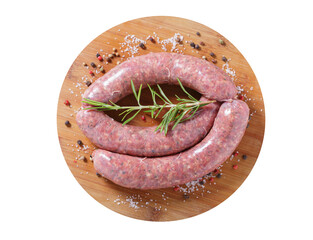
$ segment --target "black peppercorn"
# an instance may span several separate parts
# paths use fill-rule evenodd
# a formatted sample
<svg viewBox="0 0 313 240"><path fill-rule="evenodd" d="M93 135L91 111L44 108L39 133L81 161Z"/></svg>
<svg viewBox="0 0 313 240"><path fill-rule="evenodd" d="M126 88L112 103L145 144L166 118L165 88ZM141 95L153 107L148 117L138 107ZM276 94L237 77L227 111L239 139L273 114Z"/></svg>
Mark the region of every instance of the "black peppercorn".
<svg viewBox="0 0 313 240"><path fill-rule="evenodd" d="M86 81L86 85L89 87L91 84L91 82L90 81Z"/></svg>
<svg viewBox="0 0 313 240"><path fill-rule="evenodd" d="M139 45L139 47L143 48L141 49L146 49L146 48L144 44L144 43L141 42Z"/></svg>
<svg viewBox="0 0 313 240"><path fill-rule="evenodd" d="M195 48L195 43L193 42L191 42L190 45L192 48Z"/></svg>
<svg viewBox="0 0 313 240"><path fill-rule="evenodd" d="M94 68L96 68L96 64L93 62L92 61L90 65Z"/></svg>
<svg viewBox="0 0 313 240"><path fill-rule="evenodd" d="M81 146L82 145L83 145L82 141L80 139L79 141L78 139L77 144Z"/></svg>
<svg viewBox="0 0 313 240"><path fill-rule="evenodd" d="M222 58L222 61L226 62L227 60L227 59L224 55Z"/></svg>
<svg viewBox="0 0 313 240"><path fill-rule="evenodd" d="M66 122L65 120L65 125L68 127L72 126L71 125L71 123L67 120Z"/></svg>

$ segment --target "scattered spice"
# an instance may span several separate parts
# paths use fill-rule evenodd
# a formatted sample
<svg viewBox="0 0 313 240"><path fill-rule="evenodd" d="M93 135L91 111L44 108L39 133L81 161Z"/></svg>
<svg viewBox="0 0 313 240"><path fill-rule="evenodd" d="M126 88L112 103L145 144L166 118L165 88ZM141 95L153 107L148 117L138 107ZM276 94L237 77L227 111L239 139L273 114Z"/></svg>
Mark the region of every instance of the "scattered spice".
<svg viewBox="0 0 313 240"><path fill-rule="evenodd" d="M144 121L146 121L146 117L143 115L142 114L141 119Z"/></svg>
<svg viewBox="0 0 313 240"><path fill-rule="evenodd" d="M91 84L91 82L90 81L86 81L86 85L89 87Z"/></svg>
<svg viewBox="0 0 313 240"><path fill-rule="evenodd" d="M72 162L77 163L77 161L75 160Z"/></svg>
<svg viewBox="0 0 313 240"><path fill-rule="evenodd" d="M239 154L239 152L237 151L233 153L234 156L238 156Z"/></svg>
<svg viewBox="0 0 313 240"><path fill-rule="evenodd" d="M103 66L101 66L99 70L101 70L99 71L104 73L105 72Z"/></svg>
<svg viewBox="0 0 313 240"><path fill-rule="evenodd" d="M217 178L221 178L222 176L221 172L220 174L219 172L216 176Z"/></svg>
<svg viewBox="0 0 313 240"><path fill-rule="evenodd" d="M223 39L219 39L219 43L222 45L225 45L225 43Z"/></svg>
<svg viewBox="0 0 313 240"><path fill-rule="evenodd" d="M66 106L70 106L70 102L67 100L65 100L64 103Z"/></svg>
<svg viewBox="0 0 313 240"><path fill-rule="evenodd" d="M190 45L192 48L195 48L195 43L193 42L191 42Z"/></svg>
<svg viewBox="0 0 313 240"><path fill-rule="evenodd" d="M216 169L212 172L215 174L219 173L219 171L220 170Z"/></svg>
<svg viewBox="0 0 313 240"><path fill-rule="evenodd" d="M67 127L71 127L71 123L67 120L66 122L65 120L65 124Z"/></svg>
<svg viewBox="0 0 313 240"><path fill-rule="evenodd" d="M202 59L207 60L206 56L202 56Z"/></svg>
<svg viewBox="0 0 313 240"><path fill-rule="evenodd" d="M88 156L90 157L90 161L93 162L93 160L92 155Z"/></svg>
<svg viewBox="0 0 313 240"><path fill-rule="evenodd" d="M247 159L247 155L242 155L242 157L245 161Z"/></svg>
<svg viewBox="0 0 313 240"><path fill-rule="evenodd" d="M196 32L197 37L198 36L201 36L200 32Z"/></svg>
<svg viewBox="0 0 313 240"><path fill-rule="evenodd" d="M200 46L197 44L195 44L195 49L200 50Z"/></svg>
<svg viewBox="0 0 313 240"><path fill-rule="evenodd" d="M184 199L186 200L190 198L190 196L188 194L184 193L183 196Z"/></svg>
<svg viewBox="0 0 313 240"><path fill-rule="evenodd" d="M227 59L224 55L222 58L222 61L227 62Z"/></svg>
<svg viewBox="0 0 313 240"><path fill-rule="evenodd" d="M103 59L100 55L97 57L99 61L103 61Z"/></svg>
<svg viewBox="0 0 313 240"><path fill-rule="evenodd" d="M202 46L205 46L205 44L202 40L199 44Z"/></svg>
<svg viewBox="0 0 313 240"><path fill-rule="evenodd" d="M215 57L216 55L212 52L210 52L210 56Z"/></svg>
<svg viewBox="0 0 313 240"><path fill-rule="evenodd" d="M115 56L118 57L121 55L119 53L115 53Z"/></svg>
<svg viewBox="0 0 313 240"><path fill-rule="evenodd" d="M83 66L87 66L87 65L84 61L83 64L82 62Z"/></svg>
<svg viewBox="0 0 313 240"><path fill-rule="evenodd" d="M106 60L108 63L111 63L112 59L111 61L111 58L107 57Z"/></svg>
<svg viewBox="0 0 313 240"><path fill-rule="evenodd" d="M93 62L91 62L90 65L94 68L96 68L96 64Z"/></svg>
<svg viewBox="0 0 313 240"><path fill-rule="evenodd" d="M181 188L179 186L175 186L173 189L175 191L177 191Z"/></svg>
<svg viewBox="0 0 313 240"><path fill-rule="evenodd" d="M90 75L94 75L93 71L90 70L89 73Z"/></svg>
<svg viewBox="0 0 313 240"><path fill-rule="evenodd" d="M114 51L112 52L117 52L117 49L115 48L111 49Z"/></svg>
<svg viewBox="0 0 313 240"><path fill-rule="evenodd" d="M199 182L200 185L204 185L204 180L202 178Z"/></svg>
<svg viewBox="0 0 313 240"><path fill-rule="evenodd" d="M99 177L101 177L101 176L98 172L95 174Z"/></svg>
<svg viewBox="0 0 313 240"><path fill-rule="evenodd" d="M110 58L113 58L114 57L113 54L108 54L109 59Z"/></svg>
<svg viewBox="0 0 313 240"><path fill-rule="evenodd" d="M214 182L214 178L212 177L210 177L209 182Z"/></svg>
<svg viewBox="0 0 313 240"><path fill-rule="evenodd" d="M98 52L96 55L97 59L100 55Z"/></svg>
<svg viewBox="0 0 313 240"><path fill-rule="evenodd" d="M77 144L81 146L83 145L83 142L80 140L79 141L78 139Z"/></svg>
<svg viewBox="0 0 313 240"><path fill-rule="evenodd" d="M233 169L236 169L234 170L238 169L238 165L233 165Z"/></svg>
<svg viewBox="0 0 313 240"><path fill-rule="evenodd" d="M120 61L117 61L117 65L121 64L120 63Z"/></svg>
<svg viewBox="0 0 313 240"><path fill-rule="evenodd" d="M217 60L215 59L210 60L212 61L212 63L216 64L217 62Z"/></svg>
<svg viewBox="0 0 313 240"><path fill-rule="evenodd" d="M238 98L240 100L244 100L244 99L243 95L239 95Z"/></svg>
<svg viewBox="0 0 313 240"><path fill-rule="evenodd" d="M141 42L139 45L140 48L145 49L146 49L146 45L145 47L144 43Z"/></svg>

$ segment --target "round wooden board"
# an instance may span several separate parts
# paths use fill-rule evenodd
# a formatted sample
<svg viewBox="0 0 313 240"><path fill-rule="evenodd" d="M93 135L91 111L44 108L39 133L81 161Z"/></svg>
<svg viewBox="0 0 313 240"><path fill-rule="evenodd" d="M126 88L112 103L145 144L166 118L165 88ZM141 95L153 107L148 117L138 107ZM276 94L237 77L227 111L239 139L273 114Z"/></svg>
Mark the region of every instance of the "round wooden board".
<svg viewBox="0 0 313 240"><path fill-rule="evenodd" d="M69 70L65 79L60 93L58 105L57 120L59 139L63 154L70 170L79 183L92 197L105 206L116 212L133 218L154 221L167 221L188 218L210 210L228 198L244 181L254 166L262 145L265 125L265 115L262 94L256 78L248 63L238 50L225 38L208 27L193 21L181 18L160 16L136 19L121 24L106 31L91 42L78 56ZM229 159L218 169L222 174L221 178L216 178L216 173L212 173L213 182L207 181L202 185L197 183L194 190L189 186L188 200L184 198L183 190L174 191L174 188L144 191L124 188L96 175L92 162L89 157L95 148L79 129L75 121L75 116L81 105L81 95L87 87L85 81L93 82L104 74L89 66L91 62L102 65L106 72L132 55L126 48L132 47L134 57L152 52L163 52L165 46L170 52L173 44L160 41L173 37L175 33L179 33L184 37L183 44L175 47L181 53L199 57L206 56L208 61L213 60L209 52L215 52L218 67L222 67L224 63L221 59L223 55L230 60L227 68L231 74L235 72L234 81L242 90L242 94L250 108L251 118L245 135L237 149L240 154ZM105 56L113 51L113 47L117 49L121 57L114 57L111 63L101 62L95 57L97 52ZM153 121L149 117L143 122L139 116L130 124L145 126L155 125L158 121ZM165 86L168 95L172 96L179 91L179 87ZM190 40L198 45L201 41L206 44L198 51L190 47ZM137 48L136 38L146 41L146 49ZM145 39L150 35L159 38L159 42L153 43ZM130 96L120 102L127 103L133 101ZM77 145L76 141L81 139L84 144L83 148ZM71 123L71 127L66 127L64 123L68 119ZM67 99L72 105L68 107L63 103ZM125 44L125 38L128 34L130 42ZM85 156L88 161L79 160L80 156ZM225 40L225 45L219 44L219 39ZM148 100L150 94L146 94L143 101ZM246 160L241 159L243 154L248 155ZM92 77L89 73L89 69L96 74ZM233 169L233 165L238 165L238 169ZM83 66L83 62L88 63L87 67ZM195 32L200 32L200 37ZM182 189L187 187L181 185Z"/></svg>

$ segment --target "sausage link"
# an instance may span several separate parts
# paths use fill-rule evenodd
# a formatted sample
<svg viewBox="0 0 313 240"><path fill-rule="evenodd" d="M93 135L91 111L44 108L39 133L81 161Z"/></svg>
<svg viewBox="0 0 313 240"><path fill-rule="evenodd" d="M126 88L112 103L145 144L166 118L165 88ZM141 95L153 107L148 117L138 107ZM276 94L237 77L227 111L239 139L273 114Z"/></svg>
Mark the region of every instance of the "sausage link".
<svg viewBox="0 0 313 240"><path fill-rule="evenodd" d="M76 117L78 125L85 135L99 148L118 153L136 156L143 156L147 157L164 156L180 152L193 146L205 137L211 128L218 111L220 103L211 103L198 110L195 116L191 119L182 123L178 124L174 130L169 130L166 136L163 133L155 132L155 127L141 127L129 125L123 125L111 118L103 112L92 110L83 110L78 113ZM206 101L208 100L202 97L200 101Z"/></svg>
<svg viewBox="0 0 313 240"><path fill-rule="evenodd" d="M192 56L173 53L150 53L150 54L139 56L126 61L110 70L107 74L100 78L85 91L83 97L102 102L108 103L109 101L116 102L122 98L133 92L130 86L130 81L133 80L136 90L142 83L144 88L148 85L165 84L164 83L178 85L177 77L179 78L183 85L197 91L208 99L214 99L218 101L222 101L234 98L237 92L236 86L228 75L215 65L211 63Z"/></svg>
<svg viewBox="0 0 313 240"><path fill-rule="evenodd" d="M210 172L223 163L231 154L239 144L245 132L249 115L249 108L245 102L238 100L231 100L222 104L209 134L199 143L188 150L181 153L165 157L147 158L141 158L114 153L104 150L98 149L94 151L92 155L94 162L94 166L97 172L117 184L128 188L143 189L154 189L170 187L176 185L183 184L196 179Z"/></svg>

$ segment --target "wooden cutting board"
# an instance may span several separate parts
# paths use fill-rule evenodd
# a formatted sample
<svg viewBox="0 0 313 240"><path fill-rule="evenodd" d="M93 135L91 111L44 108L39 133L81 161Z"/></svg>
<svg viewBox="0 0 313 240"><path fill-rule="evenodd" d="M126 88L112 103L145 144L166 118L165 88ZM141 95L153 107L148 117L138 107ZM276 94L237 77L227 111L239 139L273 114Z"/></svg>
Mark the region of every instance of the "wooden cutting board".
<svg viewBox="0 0 313 240"><path fill-rule="evenodd" d="M254 165L261 149L264 134L265 122L264 104L261 91L256 78L250 66L240 52L223 36L204 25L186 19L162 16L142 18L123 23L104 32L90 43L79 55L73 63L66 76L60 93L58 105L57 120L59 140L64 157L73 175L84 189L96 200L108 208L123 215L138 219L154 221L167 221L188 218L210 210L228 198L244 182ZM183 185L178 188L173 188L143 191L124 188L96 175L92 162L89 157L95 148L91 142L80 131L75 121L75 116L81 105L81 95L87 87L85 81L93 82L99 77L104 76L99 70L98 64L102 66L107 72L120 62L126 61L129 57L142 55L151 52L161 52L167 50L200 57L205 56L208 61L217 60L216 65L222 68L229 73L241 90L241 94L250 107L251 118L245 135L237 149L238 153L234 155L223 164L218 171L221 177L217 177L217 172L213 173L205 178L203 182L199 181L187 186ZM141 118L141 113L130 123L134 125L145 126L157 125L158 120L152 120L147 114L145 122ZM113 52L115 47L120 56L112 59L111 63L101 62L96 57L97 52L102 56L106 57ZM178 86L165 86L166 94L172 97L176 94L183 96ZM131 95L119 101L121 105L131 104L135 100ZM176 35L184 37L182 43L173 46L173 39ZM143 98L143 103L147 103L151 98L148 91L144 91ZM140 40L144 40L146 49L137 48ZM202 48L197 50L190 46L190 40ZM153 36L157 43L147 40L147 36ZM77 140L83 141L83 147L77 146ZM71 127L64 126L66 120L70 121ZM97 64L96 69L90 66L91 61ZM110 113L111 117L120 120L116 114ZM227 65L222 59L224 55L229 61ZM70 107L63 104L66 100L70 101ZM94 72L94 77L89 74L90 70ZM223 40L225 44L220 44L219 39ZM216 57L209 56L212 51ZM195 92L191 91L195 96L200 97ZM82 160L81 156L85 156L86 160ZM200 41L206 45L200 45ZM243 159L244 154L247 158ZM234 169L235 164L238 168Z"/></svg>

